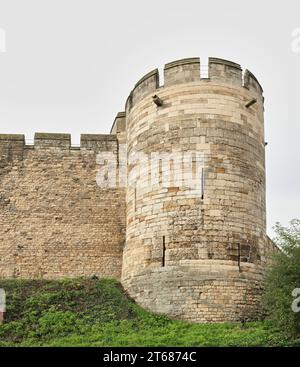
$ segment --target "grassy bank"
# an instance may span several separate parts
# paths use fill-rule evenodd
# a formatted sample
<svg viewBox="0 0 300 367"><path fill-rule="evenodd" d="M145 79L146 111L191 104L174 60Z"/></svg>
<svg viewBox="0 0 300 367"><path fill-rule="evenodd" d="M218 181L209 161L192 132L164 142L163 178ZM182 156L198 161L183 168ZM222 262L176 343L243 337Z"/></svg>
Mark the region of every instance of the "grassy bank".
<svg viewBox="0 0 300 367"><path fill-rule="evenodd" d="M125 296L119 283L114 280L108 279L99 280L89 278L57 281L35 280L0 280L0 288L5 289L7 296L7 311L5 324L0 325L0 346L150 346L287 346L292 344L282 333L274 328L270 322L255 322L244 325L231 323L223 324L193 324L176 320L172 320L165 316L154 315L144 310Z"/></svg>

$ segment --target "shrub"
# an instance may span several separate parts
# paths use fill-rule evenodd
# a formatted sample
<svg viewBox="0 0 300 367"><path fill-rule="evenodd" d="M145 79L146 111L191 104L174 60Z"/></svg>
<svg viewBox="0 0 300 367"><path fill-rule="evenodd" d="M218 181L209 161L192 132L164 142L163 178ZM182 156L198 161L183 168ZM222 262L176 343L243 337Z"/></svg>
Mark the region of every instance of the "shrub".
<svg viewBox="0 0 300 367"><path fill-rule="evenodd" d="M272 264L267 273L265 297L265 303L271 319L276 326L282 330L288 335L296 339L300 337L300 312L293 312L292 307L293 301L295 304L295 297L292 293L296 288L300 288L300 220L295 219L290 222L290 226L287 228L277 223L275 227L276 235L275 242L282 250L274 255Z"/></svg>

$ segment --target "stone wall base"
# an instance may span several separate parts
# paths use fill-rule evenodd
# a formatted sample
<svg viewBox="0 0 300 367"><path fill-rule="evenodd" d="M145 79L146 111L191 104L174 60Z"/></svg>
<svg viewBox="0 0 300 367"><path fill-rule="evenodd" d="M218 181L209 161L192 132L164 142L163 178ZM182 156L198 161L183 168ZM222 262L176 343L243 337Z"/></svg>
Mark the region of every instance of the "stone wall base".
<svg viewBox="0 0 300 367"><path fill-rule="evenodd" d="M149 270L130 279L123 280L123 285L129 295L135 299L138 304L152 312L160 314L166 314L173 318L202 323L211 322L240 322L257 320L261 318L263 314L263 310L261 305L261 301L263 278L260 273L250 275L239 271L232 271L229 277L228 272L209 272L205 273L199 269L183 267L164 267L166 268L153 269Z"/></svg>

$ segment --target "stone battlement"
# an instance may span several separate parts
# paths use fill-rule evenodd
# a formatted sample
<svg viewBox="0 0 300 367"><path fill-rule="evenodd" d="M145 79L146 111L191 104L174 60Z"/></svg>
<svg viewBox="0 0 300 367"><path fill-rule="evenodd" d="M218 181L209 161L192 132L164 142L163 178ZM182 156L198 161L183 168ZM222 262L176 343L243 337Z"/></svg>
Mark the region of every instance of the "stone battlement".
<svg viewBox="0 0 300 367"><path fill-rule="evenodd" d="M71 134L61 133L35 133L34 138L34 145L29 145L25 143L25 135L15 134L0 134L0 148L2 147L24 149L28 148L41 149L53 148L70 149L74 148L71 143ZM80 142L80 146L75 148L82 149L96 149L105 150L106 147L109 151L109 146L107 143L117 141L117 134L81 134Z"/></svg>
<svg viewBox="0 0 300 367"><path fill-rule="evenodd" d="M160 77L158 69L155 69L145 75L136 83L127 100L126 105L126 111L130 110L135 104L149 94L155 94L161 88L172 86L185 83L190 83L202 81L221 84L220 83L237 87L242 87L246 89L251 93L261 99L263 99L263 90L260 84L254 75L247 69L244 72L239 64L223 59L210 57L208 63L208 78L202 78L200 71L200 58L187 58L175 61L165 64L164 69L164 85L160 86Z"/></svg>

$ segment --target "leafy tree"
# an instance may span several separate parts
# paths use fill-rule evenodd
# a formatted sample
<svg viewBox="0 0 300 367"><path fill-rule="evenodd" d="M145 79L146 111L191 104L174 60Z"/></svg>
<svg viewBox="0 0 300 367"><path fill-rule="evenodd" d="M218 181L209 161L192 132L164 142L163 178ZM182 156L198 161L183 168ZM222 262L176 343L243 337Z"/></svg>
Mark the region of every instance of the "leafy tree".
<svg viewBox="0 0 300 367"><path fill-rule="evenodd" d="M300 258L300 220L294 218L290 223L289 227L285 227L278 223L276 224L275 229L276 236L273 240L281 250L273 256L273 260L267 274L265 296L265 303L271 319L276 325L288 335L296 339L300 337Z"/></svg>

